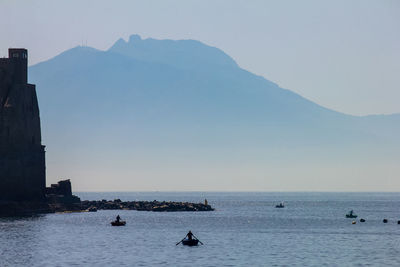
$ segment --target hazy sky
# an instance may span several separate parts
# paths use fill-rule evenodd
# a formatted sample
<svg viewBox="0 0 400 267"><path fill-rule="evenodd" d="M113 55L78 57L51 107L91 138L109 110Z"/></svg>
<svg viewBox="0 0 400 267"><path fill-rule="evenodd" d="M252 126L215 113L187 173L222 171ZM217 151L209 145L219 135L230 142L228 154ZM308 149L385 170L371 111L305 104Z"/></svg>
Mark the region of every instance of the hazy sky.
<svg viewBox="0 0 400 267"><path fill-rule="evenodd" d="M62 1L52 0L30 1L0 0L0 56L6 56L8 47L25 47L29 49L30 65L48 59L67 49L83 44L104 50L109 48L120 36L126 39L132 34L140 34L142 38L171 39L195 39L223 50L235 59L240 66L277 83L282 87L292 90L324 106L346 113L360 115L382 113L400 113L400 1L395 0L357 1L353 0L317 1L234 1L230 0L196 1L183 0L179 1L136 1L74 0Z"/></svg>

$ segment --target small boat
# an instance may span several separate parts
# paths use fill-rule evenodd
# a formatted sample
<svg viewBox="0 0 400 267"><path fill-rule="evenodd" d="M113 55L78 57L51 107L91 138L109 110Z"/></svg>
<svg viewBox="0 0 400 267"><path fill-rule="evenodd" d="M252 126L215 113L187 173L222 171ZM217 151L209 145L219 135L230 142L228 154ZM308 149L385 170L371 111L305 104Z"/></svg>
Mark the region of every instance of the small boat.
<svg viewBox="0 0 400 267"><path fill-rule="evenodd" d="M111 225L114 226L125 226L126 224L126 222L124 221L115 221L111 222Z"/></svg>
<svg viewBox="0 0 400 267"><path fill-rule="evenodd" d="M193 235L191 231L189 231L187 235L180 241L177 243L175 244L178 245L181 243L186 246L197 246L199 242L202 246L203 244L197 237Z"/></svg>
<svg viewBox="0 0 400 267"><path fill-rule="evenodd" d="M352 209L347 215L346 213L346 218L357 218L358 216L352 212L354 211Z"/></svg>
<svg viewBox="0 0 400 267"><path fill-rule="evenodd" d="M185 239L183 241L182 239L182 243L183 245L192 246L197 246L199 241L200 240L194 239L191 240Z"/></svg>
<svg viewBox="0 0 400 267"><path fill-rule="evenodd" d="M284 208L285 207L283 202L281 202L281 203L275 206L275 208Z"/></svg>

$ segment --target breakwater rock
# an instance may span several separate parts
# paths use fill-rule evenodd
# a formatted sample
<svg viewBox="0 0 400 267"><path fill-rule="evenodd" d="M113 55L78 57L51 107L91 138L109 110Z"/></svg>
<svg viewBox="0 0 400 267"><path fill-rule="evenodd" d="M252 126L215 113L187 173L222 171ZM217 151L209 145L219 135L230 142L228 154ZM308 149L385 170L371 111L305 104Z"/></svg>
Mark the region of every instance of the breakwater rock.
<svg viewBox="0 0 400 267"><path fill-rule="evenodd" d="M163 201L121 201L120 199L116 199L112 201L105 200L95 201L90 201L86 200L81 202L81 207L83 210L87 210L90 208L95 208L99 210L134 210L143 211L166 212L194 211L213 211L214 209L209 205L205 203L199 203Z"/></svg>
<svg viewBox="0 0 400 267"><path fill-rule="evenodd" d="M48 198L46 202L20 202L0 201L0 217L30 216L38 214L61 212L79 212L103 210L134 210L143 211L166 212L199 211L213 211L214 209L209 204L202 203L154 201L122 201L118 199L112 201L108 200L92 201L86 200L81 202L78 197L74 196L72 198L59 196L57 197L52 196L51 198Z"/></svg>

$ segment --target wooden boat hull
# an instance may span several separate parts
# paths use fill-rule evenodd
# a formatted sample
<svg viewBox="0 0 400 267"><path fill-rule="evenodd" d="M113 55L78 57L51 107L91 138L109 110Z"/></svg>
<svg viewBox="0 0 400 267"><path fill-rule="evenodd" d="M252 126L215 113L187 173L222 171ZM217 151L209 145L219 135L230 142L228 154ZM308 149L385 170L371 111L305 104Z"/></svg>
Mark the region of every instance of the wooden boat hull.
<svg viewBox="0 0 400 267"><path fill-rule="evenodd" d="M190 246L197 246L199 241L194 239L192 240L183 240L182 243L183 245Z"/></svg>
<svg viewBox="0 0 400 267"><path fill-rule="evenodd" d="M110 225L115 226L125 226L126 224L126 222L125 221L121 221L117 222L118 221L114 221L110 223L112 224Z"/></svg>
<svg viewBox="0 0 400 267"><path fill-rule="evenodd" d="M356 218L359 216L356 215L352 215L346 214L346 218Z"/></svg>

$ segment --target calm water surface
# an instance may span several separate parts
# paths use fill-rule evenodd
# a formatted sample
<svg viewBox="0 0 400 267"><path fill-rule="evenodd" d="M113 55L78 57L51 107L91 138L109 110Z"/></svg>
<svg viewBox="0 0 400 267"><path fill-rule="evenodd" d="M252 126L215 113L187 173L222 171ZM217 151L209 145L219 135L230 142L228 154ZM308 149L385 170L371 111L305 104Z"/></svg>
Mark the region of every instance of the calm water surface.
<svg viewBox="0 0 400 267"><path fill-rule="evenodd" d="M315 266L400 266L400 225L396 224L400 217L400 193L202 193L198 192L182 193L143 193L133 192L131 193L77 193L83 199L98 200L102 199L141 200L161 200L203 202L206 197L210 204L216 208L216 212L196 212L160 213L140 211L100 211L96 213L51 214L29 218L0 219L0 266L191 266L278 266L282 265ZM196 247L174 246L184 237L188 230L192 231L205 245ZM110 223L118 213L127 223L126 227L111 227ZM359 216L355 225L343 215L352 208ZM273 206L281 201L285 201L286 205L285 209L277 209ZM389 223L383 225L382 218L389 218ZM366 223L359 223L359 218L366 218Z"/></svg>

